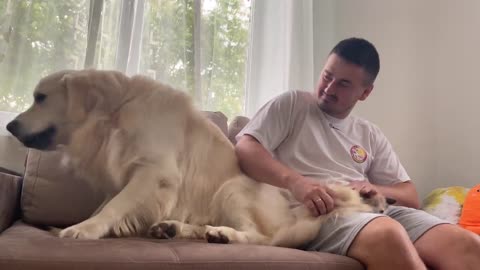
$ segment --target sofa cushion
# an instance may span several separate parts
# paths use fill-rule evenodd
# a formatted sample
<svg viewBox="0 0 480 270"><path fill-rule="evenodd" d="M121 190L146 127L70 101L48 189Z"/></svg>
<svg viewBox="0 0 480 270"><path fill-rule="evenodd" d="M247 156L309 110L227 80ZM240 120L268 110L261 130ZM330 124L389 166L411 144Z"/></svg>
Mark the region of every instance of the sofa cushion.
<svg viewBox="0 0 480 270"><path fill-rule="evenodd" d="M114 269L121 270L140 269L145 270L152 269L213 269L249 270L262 269L285 269L363 270L361 264L354 260L346 257L325 253L309 252L293 249L255 245L232 244L227 245L177 240L165 240L129 238L90 240L61 239L39 229L18 222L0 236L0 269L18 270L43 269L53 270L72 269Z"/></svg>
<svg viewBox="0 0 480 270"><path fill-rule="evenodd" d="M463 205L468 192L470 188L459 186L450 186L452 187L439 188L435 189L427 195L427 196L423 201L423 210L429 213L442 219L450 222L454 224L458 224L462 210Z"/></svg>
<svg viewBox="0 0 480 270"><path fill-rule="evenodd" d="M19 210L19 205L20 191L22 179L18 176L0 172L0 233L6 228L11 225L14 219L18 218Z"/></svg>
<svg viewBox="0 0 480 270"><path fill-rule="evenodd" d="M228 130L228 122L227 124L228 118L221 112L204 111L205 116L218 126L225 136L227 136Z"/></svg>
<svg viewBox="0 0 480 270"><path fill-rule="evenodd" d="M76 177L71 168L62 163L62 154L59 152L43 152L31 149L28 154L27 159L21 198L21 206L24 220L33 224L59 226L68 226L84 220L90 216L100 204L102 200L102 196L92 191L86 181Z"/></svg>
<svg viewBox="0 0 480 270"><path fill-rule="evenodd" d="M64 227L77 223L86 219L93 213L103 200L103 196L92 191L87 183L73 173L72 169L62 163L62 154L59 152L41 152L33 149L28 152L21 201L22 203L23 219L29 223ZM227 118L222 112L212 112L204 111L205 115L222 130L226 137L227 134Z"/></svg>
<svg viewBox="0 0 480 270"><path fill-rule="evenodd" d="M28 149L21 144L17 139L12 136L8 135L0 135L0 149L2 149L0 152L0 172L5 172L13 174L22 175L24 172L24 166L27 153Z"/></svg>

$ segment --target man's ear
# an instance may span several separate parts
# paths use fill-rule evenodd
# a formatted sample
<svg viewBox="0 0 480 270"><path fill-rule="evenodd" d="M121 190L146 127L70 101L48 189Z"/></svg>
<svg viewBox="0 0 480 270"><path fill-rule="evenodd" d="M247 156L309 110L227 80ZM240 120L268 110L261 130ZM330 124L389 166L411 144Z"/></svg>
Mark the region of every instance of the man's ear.
<svg viewBox="0 0 480 270"><path fill-rule="evenodd" d="M373 84L369 85L366 89L365 87L364 91L360 97L359 100L363 101L364 100L369 96L372 91L374 87L374 85Z"/></svg>

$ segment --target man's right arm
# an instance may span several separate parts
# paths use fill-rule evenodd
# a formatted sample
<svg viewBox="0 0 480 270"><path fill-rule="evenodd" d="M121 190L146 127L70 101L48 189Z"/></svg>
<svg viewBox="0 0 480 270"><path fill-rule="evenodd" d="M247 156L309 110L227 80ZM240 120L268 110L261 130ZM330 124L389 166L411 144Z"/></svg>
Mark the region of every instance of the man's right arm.
<svg viewBox="0 0 480 270"><path fill-rule="evenodd" d="M301 175L273 158L269 152L252 136L247 134L242 136L235 146L235 151L242 169L248 176L258 181L290 190L296 199L307 206L313 216L325 214L331 211L334 207L333 198L333 192L321 184L316 183L312 180Z"/></svg>

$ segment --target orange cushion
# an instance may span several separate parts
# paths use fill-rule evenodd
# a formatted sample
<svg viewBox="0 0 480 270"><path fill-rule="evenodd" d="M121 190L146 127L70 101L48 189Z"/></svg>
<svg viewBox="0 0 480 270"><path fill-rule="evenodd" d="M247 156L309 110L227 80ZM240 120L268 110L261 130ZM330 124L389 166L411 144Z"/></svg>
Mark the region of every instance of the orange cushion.
<svg viewBox="0 0 480 270"><path fill-rule="evenodd" d="M464 227L466 229L474 232L480 235L480 184L472 188L468 193L465 199L463 207L461 216L459 222L460 226Z"/></svg>

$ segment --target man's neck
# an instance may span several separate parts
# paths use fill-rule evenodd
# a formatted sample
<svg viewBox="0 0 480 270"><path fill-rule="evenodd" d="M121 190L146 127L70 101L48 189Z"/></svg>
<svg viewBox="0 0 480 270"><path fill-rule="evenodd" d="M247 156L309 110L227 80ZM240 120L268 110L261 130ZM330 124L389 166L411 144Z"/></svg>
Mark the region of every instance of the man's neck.
<svg viewBox="0 0 480 270"><path fill-rule="evenodd" d="M322 109L322 111L326 114L331 117L339 120L343 120L347 118L349 116L350 112L350 111L345 114L340 114L342 115L337 114L333 114L326 111Z"/></svg>

